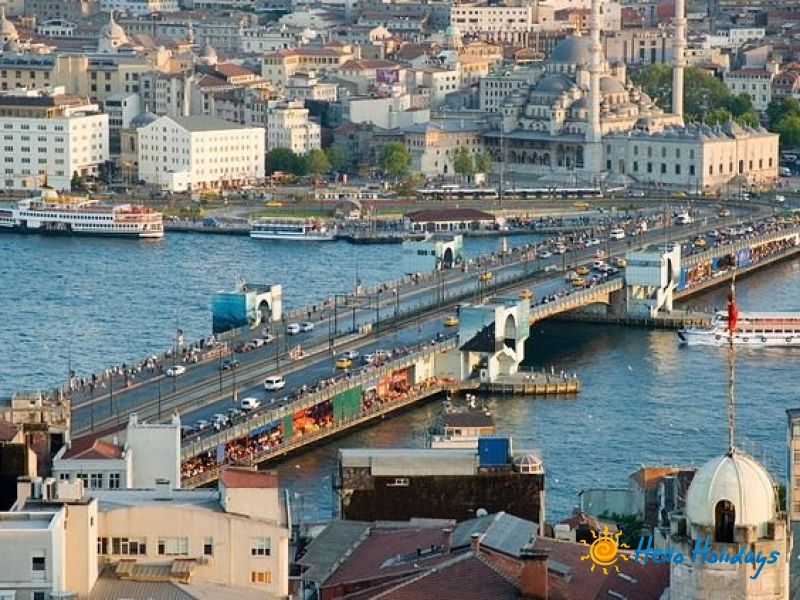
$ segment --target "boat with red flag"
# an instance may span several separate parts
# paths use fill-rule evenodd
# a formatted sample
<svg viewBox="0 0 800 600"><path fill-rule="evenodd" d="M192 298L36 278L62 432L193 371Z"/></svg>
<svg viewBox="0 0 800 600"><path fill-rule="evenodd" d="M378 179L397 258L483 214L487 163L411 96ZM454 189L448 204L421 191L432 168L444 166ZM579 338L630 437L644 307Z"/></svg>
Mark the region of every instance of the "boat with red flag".
<svg viewBox="0 0 800 600"><path fill-rule="evenodd" d="M730 344L731 329L733 329L733 344L755 347L800 347L800 313L773 312L739 312L734 303L733 310L718 311L710 325L701 327L688 327L678 330L678 334L683 343L690 345L707 345L720 346ZM734 317L729 320L729 314Z"/></svg>

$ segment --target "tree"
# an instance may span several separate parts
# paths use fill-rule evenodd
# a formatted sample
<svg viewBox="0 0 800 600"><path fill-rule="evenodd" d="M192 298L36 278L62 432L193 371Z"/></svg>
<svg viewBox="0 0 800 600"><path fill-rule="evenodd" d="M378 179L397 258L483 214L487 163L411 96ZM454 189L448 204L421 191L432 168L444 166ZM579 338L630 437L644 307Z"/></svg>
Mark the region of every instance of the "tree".
<svg viewBox="0 0 800 600"><path fill-rule="evenodd" d="M86 185L84 180L82 176L77 172L79 171L74 171L72 176L71 183L71 191L75 192L86 191Z"/></svg>
<svg viewBox="0 0 800 600"><path fill-rule="evenodd" d="M783 99L773 99L769 104L766 110L767 123L769 128L774 129L783 118L791 116L800 116L800 103L794 98L787 98Z"/></svg>
<svg viewBox="0 0 800 600"><path fill-rule="evenodd" d="M381 149L379 156L379 164L384 170L397 179L404 177L408 173L411 163L411 154L402 142L391 142Z"/></svg>
<svg viewBox="0 0 800 600"><path fill-rule="evenodd" d="M330 165L331 170L340 171L346 163L347 157L345 152L341 145L335 144L325 150L325 154Z"/></svg>
<svg viewBox="0 0 800 600"><path fill-rule="evenodd" d="M412 196L424 183L424 177L419 173L412 173L407 176L395 186L396 193L404 197Z"/></svg>
<svg viewBox="0 0 800 600"><path fill-rule="evenodd" d="M655 101L659 106L665 110L671 110L672 78L672 69L668 66L661 63L657 63L631 72L631 80Z"/></svg>
<svg viewBox="0 0 800 600"><path fill-rule="evenodd" d="M486 174L490 173L492 166L493 161L492 156L490 152L485 150L478 154L474 158L475 168L476 173L481 173Z"/></svg>
<svg viewBox="0 0 800 600"><path fill-rule="evenodd" d="M475 172L475 165L472 153L470 151L466 146L459 146L453 153L453 168L455 172L465 178L472 176Z"/></svg>
<svg viewBox="0 0 800 600"><path fill-rule="evenodd" d="M305 170L305 163L301 157L287 148L276 148L267 152L265 162L265 172L270 175L277 171L291 173L299 176L304 174Z"/></svg>
<svg viewBox="0 0 800 600"><path fill-rule="evenodd" d="M320 149L311 149L304 157L306 172L314 176L318 176L331 170L331 165L325 153Z"/></svg>
<svg viewBox="0 0 800 600"><path fill-rule="evenodd" d="M786 149L794 149L800 147L800 116L796 115L790 115L783 118L773 127L773 131L780 135L780 147Z"/></svg>
<svg viewBox="0 0 800 600"><path fill-rule="evenodd" d="M751 109L746 112L735 117L735 121L739 124L745 126L745 125L754 128L760 127L760 119L758 114L755 109Z"/></svg>
<svg viewBox="0 0 800 600"><path fill-rule="evenodd" d="M728 109L719 107L721 108L714 108L705 114L704 121L707 125L714 125L726 123L734 117Z"/></svg>
<svg viewBox="0 0 800 600"><path fill-rule="evenodd" d="M622 533L619 539L620 544L624 543L633 548L637 547L643 531L647 529L646 525L634 515L624 515L605 512L600 515L600 519L613 522Z"/></svg>

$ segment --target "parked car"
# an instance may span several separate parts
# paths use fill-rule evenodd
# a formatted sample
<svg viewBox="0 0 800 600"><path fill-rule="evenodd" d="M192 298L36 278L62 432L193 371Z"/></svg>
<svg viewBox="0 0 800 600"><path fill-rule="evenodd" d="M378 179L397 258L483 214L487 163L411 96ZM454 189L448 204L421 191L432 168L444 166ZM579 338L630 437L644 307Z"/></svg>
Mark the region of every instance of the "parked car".
<svg viewBox="0 0 800 600"><path fill-rule="evenodd" d="M166 370L166 376L173 377L177 377L182 375L186 373L186 367L182 365L176 365L171 367Z"/></svg>

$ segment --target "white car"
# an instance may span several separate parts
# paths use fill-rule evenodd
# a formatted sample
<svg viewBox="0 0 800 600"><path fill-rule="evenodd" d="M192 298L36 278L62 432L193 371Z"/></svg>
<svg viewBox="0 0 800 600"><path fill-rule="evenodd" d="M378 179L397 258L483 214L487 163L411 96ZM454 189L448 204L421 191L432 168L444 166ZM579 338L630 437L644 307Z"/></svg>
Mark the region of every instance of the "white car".
<svg viewBox="0 0 800 600"><path fill-rule="evenodd" d="M275 339L276 339L274 335L268 334L259 339L253 341L256 342L260 342L262 343L258 345L264 345L272 343Z"/></svg>
<svg viewBox="0 0 800 600"><path fill-rule="evenodd" d="M166 370L166 376L173 377L177 377L186 373L186 367L182 365L176 365L171 367Z"/></svg>
<svg viewBox="0 0 800 600"><path fill-rule="evenodd" d="M257 398L252 397L248 397L241 400L240 408L245 411L255 410L260 407L261 403Z"/></svg>
<svg viewBox="0 0 800 600"><path fill-rule="evenodd" d="M311 322L304 322L300 324L300 331L305 332L309 332L314 330L314 324Z"/></svg>
<svg viewBox="0 0 800 600"><path fill-rule="evenodd" d="M301 332L301 327L299 323L289 323L286 327L286 333L289 335L295 335Z"/></svg>
<svg viewBox="0 0 800 600"><path fill-rule="evenodd" d="M552 252L545 250L540 250L538 253L538 257L541 259L545 259L549 258L553 256Z"/></svg>
<svg viewBox="0 0 800 600"><path fill-rule="evenodd" d="M285 387L286 383L285 379L281 376L272 376L265 378L263 384L266 391L276 391L281 389Z"/></svg>
<svg viewBox="0 0 800 600"><path fill-rule="evenodd" d="M357 358L359 356L359 352L355 350L349 350L341 353L341 357L347 358L352 360Z"/></svg>

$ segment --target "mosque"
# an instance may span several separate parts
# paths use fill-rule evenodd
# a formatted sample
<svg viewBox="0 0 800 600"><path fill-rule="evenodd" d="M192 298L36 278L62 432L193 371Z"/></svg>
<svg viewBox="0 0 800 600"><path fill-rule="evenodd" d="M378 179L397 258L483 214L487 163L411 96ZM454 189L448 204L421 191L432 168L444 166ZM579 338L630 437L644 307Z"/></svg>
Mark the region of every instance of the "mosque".
<svg viewBox="0 0 800 600"><path fill-rule="evenodd" d="M698 189L719 189L739 179L746 185L774 181L778 175L778 136L763 129L742 127L733 122L719 127L683 123L683 75L685 63L686 23L683 0L675 1L672 113L665 113L653 99L632 84L623 63L609 64L604 55L600 39L601 0L592 0L588 37L575 33L555 46L538 80L528 88L508 94L501 108L501 129L484 133L485 145L507 173L537 178L539 182L549 185L643 184L688 186Z"/></svg>

